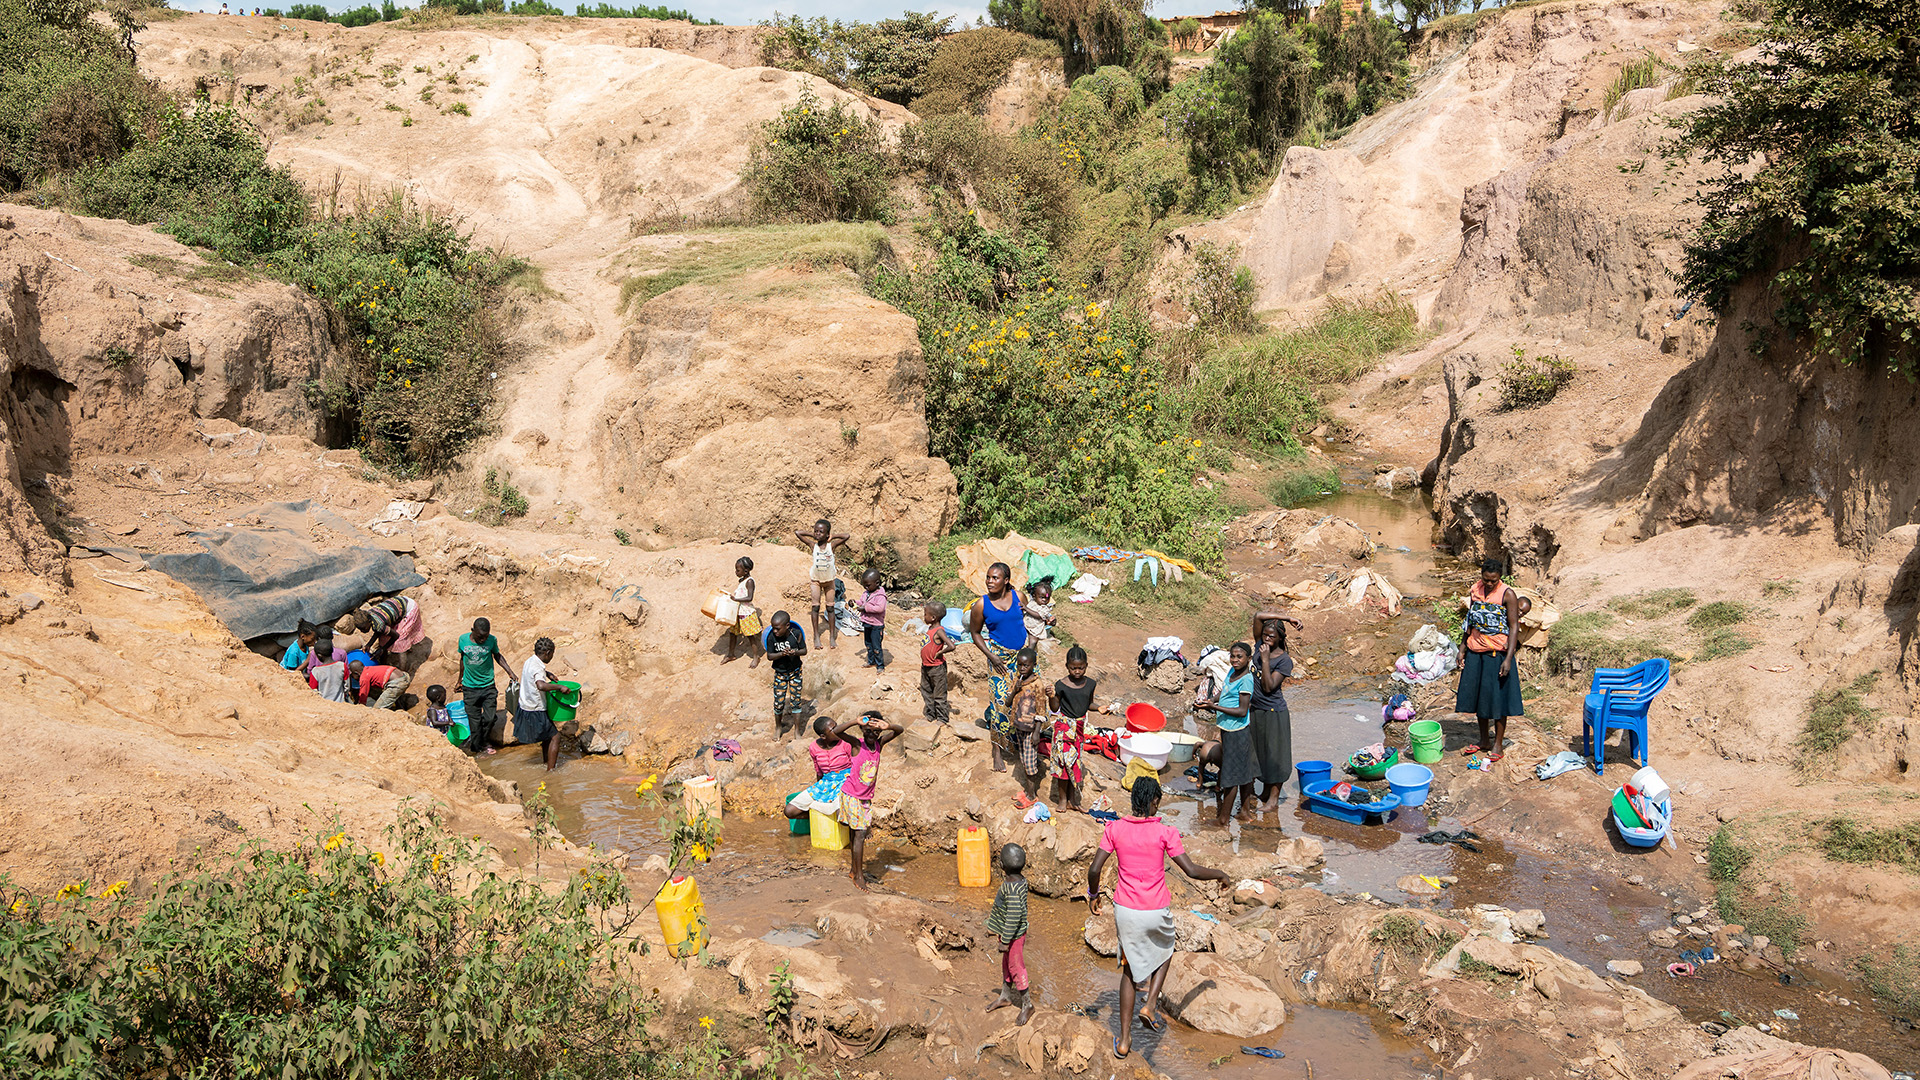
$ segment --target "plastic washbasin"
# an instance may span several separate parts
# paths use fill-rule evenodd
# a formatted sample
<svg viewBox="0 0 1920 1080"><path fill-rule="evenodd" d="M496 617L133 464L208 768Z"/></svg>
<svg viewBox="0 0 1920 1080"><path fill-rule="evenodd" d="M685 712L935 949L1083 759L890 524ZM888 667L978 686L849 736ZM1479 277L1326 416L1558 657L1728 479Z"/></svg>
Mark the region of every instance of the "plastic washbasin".
<svg viewBox="0 0 1920 1080"><path fill-rule="evenodd" d="M1410 808L1422 806L1427 799L1433 777L1432 770L1423 765L1410 762L1404 762L1390 767L1385 773L1391 792L1401 800L1401 806Z"/></svg>
<svg viewBox="0 0 1920 1080"><path fill-rule="evenodd" d="M1400 806L1401 802L1398 796L1390 794L1367 804L1350 804L1326 794L1336 785L1331 781L1318 781L1308 785L1303 793L1308 809L1325 816L1356 824L1368 824L1370 817L1379 816L1382 820Z"/></svg>

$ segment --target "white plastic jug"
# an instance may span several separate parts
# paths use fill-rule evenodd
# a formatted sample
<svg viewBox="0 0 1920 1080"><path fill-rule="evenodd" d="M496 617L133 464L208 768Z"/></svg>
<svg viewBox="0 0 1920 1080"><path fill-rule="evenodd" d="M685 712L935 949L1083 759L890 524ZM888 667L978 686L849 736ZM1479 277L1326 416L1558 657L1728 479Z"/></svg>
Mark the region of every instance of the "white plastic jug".
<svg viewBox="0 0 1920 1080"><path fill-rule="evenodd" d="M1670 794L1668 786L1652 766L1648 766L1637 771L1627 783L1650 803L1658 805L1667 801Z"/></svg>

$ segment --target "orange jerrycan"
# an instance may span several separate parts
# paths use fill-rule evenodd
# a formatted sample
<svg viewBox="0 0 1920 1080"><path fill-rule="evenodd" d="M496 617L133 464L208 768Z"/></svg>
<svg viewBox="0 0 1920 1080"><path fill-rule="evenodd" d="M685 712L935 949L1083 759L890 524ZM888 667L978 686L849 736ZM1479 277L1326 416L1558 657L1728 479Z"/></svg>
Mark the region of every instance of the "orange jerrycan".
<svg viewBox="0 0 1920 1080"><path fill-rule="evenodd" d="M991 885L990 849L987 831L984 827L962 828L958 833L957 848L958 875L960 887L985 887Z"/></svg>
<svg viewBox="0 0 1920 1080"><path fill-rule="evenodd" d="M696 882L689 876L682 875L672 878L661 890L653 902L669 955L679 959L694 956L706 948L708 937L704 909Z"/></svg>

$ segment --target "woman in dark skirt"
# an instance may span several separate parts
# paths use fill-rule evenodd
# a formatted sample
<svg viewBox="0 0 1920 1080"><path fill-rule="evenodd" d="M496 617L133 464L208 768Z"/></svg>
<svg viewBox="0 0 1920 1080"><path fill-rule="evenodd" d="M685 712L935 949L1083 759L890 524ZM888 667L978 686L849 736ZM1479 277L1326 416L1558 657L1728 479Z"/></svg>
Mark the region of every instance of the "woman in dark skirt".
<svg viewBox="0 0 1920 1080"><path fill-rule="evenodd" d="M1258 774L1249 717L1253 702L1254 676L1250 668L1252 652L1250 645L1240 641L1230 648L1231 668L1221 690L1212 698L1195 703L1195 709L1215 711L1220 734L1220 766L1218 776L1219 798L1216 823L1226 825L1234 809L1236 793L1239 797L1241 821L1252 820L1256 804L1254 782Z"/></svg>
<svg viewBox="0 0 1920 1080"><path fill-rule="evenodd" d="M1483 561L1481 577L1466 597L1466 645L1454 711L1476 716L1481 742L1465 749L1467 755L1485 750L1493 763L1503 758L1507 717L1524 715L1516 656L1518 623L1522 614L1521 597L1501 580L1503 565L1499 560Z"/></svg>
<svg viewBox="0 0 1920 1080"><path fill-rule="evenodd" d="M1281 791L1293 768L1290 715L1282 692L1285 678L1292 674L1295 665L1287 651L1286 626L1281 616L1263 619L1256 617L1256 652L1252 666L1253 682L1250 721L1251 742L1257 766L1257 780L1262 784L1260 810L1276 810Z"/></svg>

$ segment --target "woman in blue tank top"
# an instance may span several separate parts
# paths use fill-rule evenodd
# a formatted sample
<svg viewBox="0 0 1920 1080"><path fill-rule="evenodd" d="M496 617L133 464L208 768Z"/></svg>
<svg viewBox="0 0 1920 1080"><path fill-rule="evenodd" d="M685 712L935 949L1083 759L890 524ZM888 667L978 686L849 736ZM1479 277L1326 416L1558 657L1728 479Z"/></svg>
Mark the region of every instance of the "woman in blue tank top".
<svg viewBox="0 0 1920 1080"><path fill-rule="evenodd" d="M985 714L991 733L993 768L998 772L1006 770L1006 758L1012 748L1013 722L1009 705L1016 683L1014 668L1018 651L1027 645L1028 636L1018 594L1012 587L1010 566L997 561L988 568L986 579L986 593L973 605L969 615L969 633L987 661L992 698Z"/></svg>

